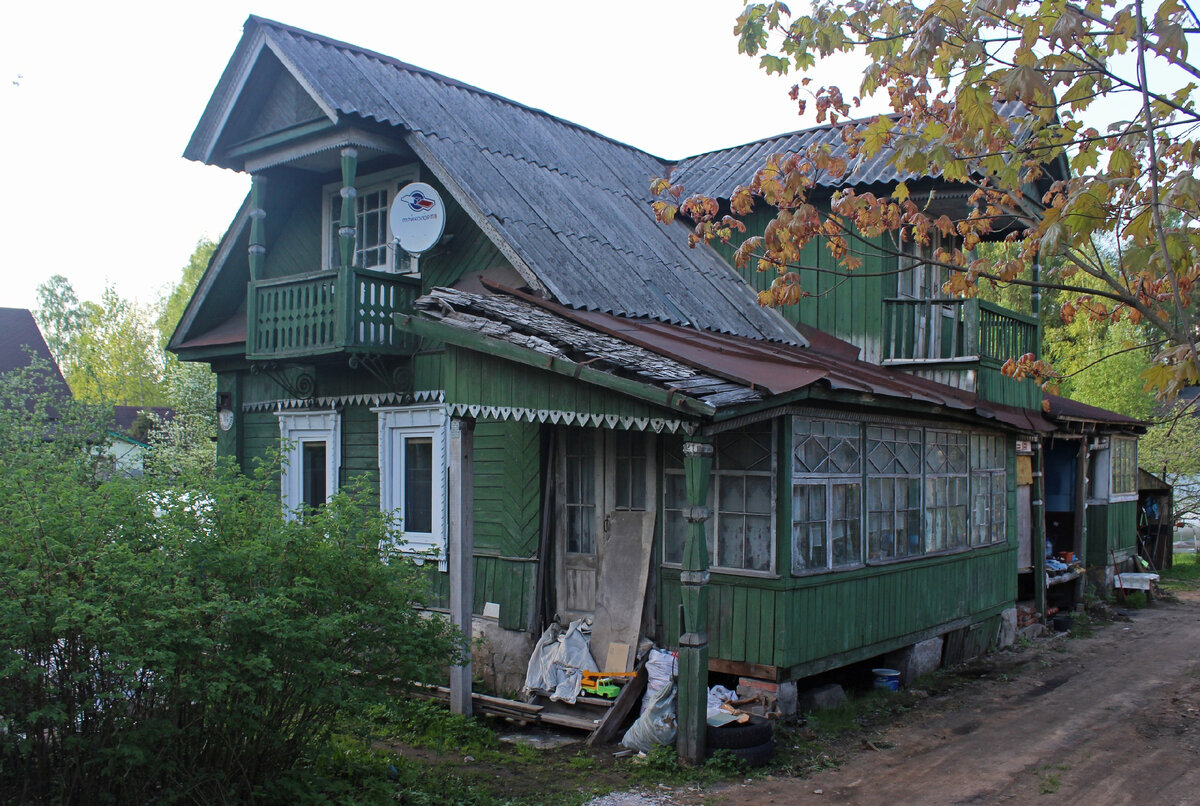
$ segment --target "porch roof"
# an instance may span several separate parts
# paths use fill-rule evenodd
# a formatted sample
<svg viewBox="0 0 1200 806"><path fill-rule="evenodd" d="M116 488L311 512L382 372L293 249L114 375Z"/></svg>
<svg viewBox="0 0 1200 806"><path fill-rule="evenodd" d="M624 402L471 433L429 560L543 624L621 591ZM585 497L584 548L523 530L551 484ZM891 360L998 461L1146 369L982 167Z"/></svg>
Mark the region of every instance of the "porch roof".
<svg viewBox="0 0 1200 806"><path fill-rule="evenodd" d="M788 402L788 396L819 385L837 391L917 402L976 415L1025 431L1051 432L1055 427L1036 412L988 402L971 393L859 360L855 348L828 335L803 348L690 329L655 321L573 310L513 289L489 284L492 296L440 288L417 300L416 307L428 317L485 339L500 342L552 358L564 359L615 378L629 379L692 399L716 412Z"/></svg>

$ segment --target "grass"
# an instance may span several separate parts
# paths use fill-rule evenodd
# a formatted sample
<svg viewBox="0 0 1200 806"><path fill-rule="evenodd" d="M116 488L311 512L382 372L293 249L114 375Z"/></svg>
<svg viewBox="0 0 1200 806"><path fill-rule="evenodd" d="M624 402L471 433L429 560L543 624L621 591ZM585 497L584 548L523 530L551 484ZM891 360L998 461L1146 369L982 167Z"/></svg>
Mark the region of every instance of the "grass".
<svg viewBox="0 0 1200 806"><path fill-rule="evenodd" d="M1174 554L1172 562L1172 566L1160 572L1160 587L1166 592L1176 592L1195 588L1200 581L1200 556L1195 553L1189 552Z"/></svg>

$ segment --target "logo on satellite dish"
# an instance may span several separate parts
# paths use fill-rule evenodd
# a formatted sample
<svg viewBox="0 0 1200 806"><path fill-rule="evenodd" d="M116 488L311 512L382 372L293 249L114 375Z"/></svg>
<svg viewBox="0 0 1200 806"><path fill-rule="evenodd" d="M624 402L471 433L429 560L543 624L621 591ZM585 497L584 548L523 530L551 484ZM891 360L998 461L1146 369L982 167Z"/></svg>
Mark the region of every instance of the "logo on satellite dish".
<svg viewBox="0 0 1200 806"><path fill-rule="evenodd" d="M399 243L400 248L412 256L420 255L436 245L442 236L445 224L444 205L437 191L427 183L413 182L400 189L389 211L389 221L393 236Z"/></svg>
<svg viewBox="0 0 1200 806"><path fill-rule="evenodd" d="M437 200L426 197L424 193L418 189L404 195L400 197L402 201L406 202L411 210L415 212L425 212L437 206Z"/></svg>

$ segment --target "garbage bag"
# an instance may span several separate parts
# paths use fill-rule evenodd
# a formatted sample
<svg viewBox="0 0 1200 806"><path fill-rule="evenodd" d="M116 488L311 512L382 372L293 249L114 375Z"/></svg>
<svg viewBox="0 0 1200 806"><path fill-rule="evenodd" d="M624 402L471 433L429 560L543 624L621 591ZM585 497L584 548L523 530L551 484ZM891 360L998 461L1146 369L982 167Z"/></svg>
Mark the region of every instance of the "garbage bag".
<svg viewBox="0 0 1200 806"><path fill-rule="evenodd" d="M677 676L677 656L672 651L661 649L652 649L648 654L646 663L647 677L647 685L641 705L640 713L645 713L659 691L670 683Z"/></svg>
<svg viewBox="0 0 1200 806"><path fill-rule="evenodd" d="M581 618L570 623L565 632L556 624L552 624L539 639L529 660L524 691L526 695L534 692L547 695L553 700L560 700L573 704L578 696L582 680L582 671L600 671L590 652L590 619Z"/></svg>
<svg viewBox="0 0 1200 806"><path fill-rule="evenodd" d="M676 702L677 684L673 679L657 691L649 705L628 730L620 742L625 747L649 753L655 745L670 745L675 741L677 733Z"/></svg>

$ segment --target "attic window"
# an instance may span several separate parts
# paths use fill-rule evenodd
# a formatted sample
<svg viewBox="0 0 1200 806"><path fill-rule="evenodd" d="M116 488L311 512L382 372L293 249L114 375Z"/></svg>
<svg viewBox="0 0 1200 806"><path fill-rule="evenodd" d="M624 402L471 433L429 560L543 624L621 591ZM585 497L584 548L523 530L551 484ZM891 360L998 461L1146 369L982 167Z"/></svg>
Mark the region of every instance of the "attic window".
<svg viewBox="0 0 1200 806"><path fill-rule="evenodd" d="M357 195L354 201L356 208L355 222L356 238L352 261L355 267L394 272L407 270L407 258L397 256L388 222L388 212L399 188L417 178L416 166L406 166L402 168L361 176L356 182ZM323 188L323 268L330 269L338 268L339 242L338 230L343 202L340 183L332 183Z"/></svg>

